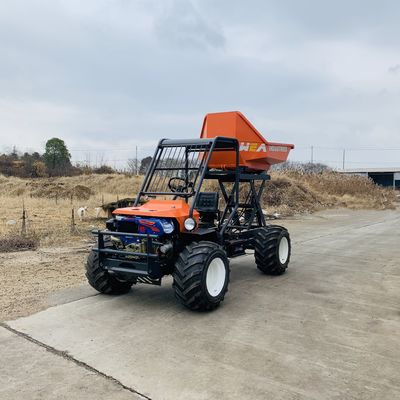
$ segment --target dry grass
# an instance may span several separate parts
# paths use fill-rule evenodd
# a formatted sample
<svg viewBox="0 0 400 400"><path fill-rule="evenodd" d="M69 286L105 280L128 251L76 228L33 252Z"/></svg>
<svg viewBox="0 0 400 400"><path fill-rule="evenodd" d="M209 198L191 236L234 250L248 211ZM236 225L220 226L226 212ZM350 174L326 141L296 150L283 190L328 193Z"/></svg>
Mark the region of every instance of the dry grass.
<svg viewBox="0 0 400 400"><path fill-rule="evenodd" d="M58 178L29 179L11 178L0 176L0 237L19 235L21 227L22 205L25 204L28 218L28 233L39 238L41 245L63 245L83 240L87 241L93 228L104 227L104 219L95 219L94 208L100 206L103 200L107 203L123 197L135 197L142 178L114 174L112 175L87 175ZM263 206L270 212L276 212L286 215L315 211L323 208L338 207L381 209L393 208L395 197L393 191L380 188L367 179L357 176L344 176L334 172L326 172L319 174L304 174L297 172L277 172L272 172L272 179L268 184L262 200ZM76 220L76 232L71 234L71 212L82 206L88 206L88 217L83 221ZM11 226L6 224L10 220L15 220L16 224Z"/></svg>
<svg viewBox="0 0 400 400"><path fill-rule="evenodd" d="M90 232L93 228L104 227L104 218L95 218L94 208L100 206L104 199L105 203L114 201L118 198L132 197L136 194L142 178L114 174L112 175L85 175L76 177L33 179L7 178L0 175L0 236L17 235L20 231L22 220L22 208L24 203L28 220L27 225L28 233L40 237L40 245L66 244L71 241L87 240L90 236ZM82 206L88 206L87 218L80 222L75 213L75 220L76 228L75 232L71 234L71 217L72 209L76 210ZM17 221L15 225L6 225L9 220Z"/></svg>
<svg viewBox="0 0 400 400"><path fill-rule="evenodd" d="M12 252L21 251L34 250L38 247L39 241L37 237L33 236L25 236L17 234L16 235L12 234L7 237L0 237L0 252Z"/></svg>

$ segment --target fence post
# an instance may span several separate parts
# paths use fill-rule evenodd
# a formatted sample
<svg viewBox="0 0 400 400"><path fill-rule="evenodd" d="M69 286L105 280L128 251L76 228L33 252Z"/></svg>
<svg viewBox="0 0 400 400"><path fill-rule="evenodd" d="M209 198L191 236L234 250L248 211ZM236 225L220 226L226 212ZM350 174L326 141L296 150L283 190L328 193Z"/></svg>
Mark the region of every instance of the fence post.
<svg viewBox="0 0 400 400"><path fill-rule="evenodd" d="M75 234L76 232L75 216L74 212L74 208L72 206L71 217L71 225L70 230L71 234Z"/></svg>
<svg viewBox="0 0 400 400"><path fill-rule="evenodd" d="M26 211L24 206L23 204L22 219L22 224L21 231L21 235L24 236L27 234L27 226L26 219L27 219L26 215Z"/></svg>

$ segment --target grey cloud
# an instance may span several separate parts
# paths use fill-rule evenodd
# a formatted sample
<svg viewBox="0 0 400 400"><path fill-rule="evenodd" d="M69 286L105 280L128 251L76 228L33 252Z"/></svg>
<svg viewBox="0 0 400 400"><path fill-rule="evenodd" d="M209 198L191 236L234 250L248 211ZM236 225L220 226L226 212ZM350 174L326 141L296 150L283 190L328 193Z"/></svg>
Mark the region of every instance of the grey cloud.
<svg viewBox="0 0 400 400"><path fill-rule="evenodd" d="M395 64L397 65L394 65L388 68L388 72L392 74L396 74L395 75L400 73L400 64Z"/></svg>
<svg viewBox="0 0 400 400"><path fill-rule="evenodd" d="M155 23L156 32L160 40L164 43L168 43L186 48L222 48L225 43L225 38L221 30L202 16L190 0L177 0L164 10Z"/></svg>
<svg viewBox="0 0 400 400"><path fill-rule="evenodd" d="M261 32L272 31L274 37L284 41L289 40L301 41L309 39L340 38L363 40L371 42L377 42L381 45L399 45L398 24L398 17L400 13L400 3L396 0L341 0L331 1L309 0L250 0L245 2L241 1L221 0L196 0L196 4L202 9L212 13L215 18L231 22L238 26L256 27Z"/></svg>

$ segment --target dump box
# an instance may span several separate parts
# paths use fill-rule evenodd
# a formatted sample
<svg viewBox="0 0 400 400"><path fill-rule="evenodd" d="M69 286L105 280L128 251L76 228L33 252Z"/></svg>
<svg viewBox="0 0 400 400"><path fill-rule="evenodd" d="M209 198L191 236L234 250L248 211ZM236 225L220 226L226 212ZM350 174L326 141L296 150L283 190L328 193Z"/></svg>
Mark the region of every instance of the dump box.
<svg viewBox="0 0 400 400"><path fill-rule="evenodd" d="M294 148L294 144L286 144L282 143L268 142L254 126L247 119L241 112L234 111L232 112L210 113L205 116L201 133L201 138L213 138L218 136L233 137L239 141L240 166L244 167L248 170L260 170L264 171L269 169L271 165L284 162L287 160L290 150ZM212 168L225 169L230 169L235 168L235 156L234 152L217 152L212 155L209 166Z"/></svg>

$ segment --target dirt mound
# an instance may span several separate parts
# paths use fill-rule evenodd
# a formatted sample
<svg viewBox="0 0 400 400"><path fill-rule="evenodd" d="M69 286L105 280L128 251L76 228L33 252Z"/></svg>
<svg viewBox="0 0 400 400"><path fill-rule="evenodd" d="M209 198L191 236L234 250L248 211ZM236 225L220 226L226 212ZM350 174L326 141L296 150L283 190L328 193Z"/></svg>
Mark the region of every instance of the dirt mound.
<svg viewBox="0 0 400 400"><path fill-rule="evenodd" d="M111 194L117 197L133 197L137 192L141 183L142 177L133 177L120 174L105 174L101 175L91 174L70 177L48 178L25 179L13 177L7 177L0 175L0 195L7 196L12 196L35 197L42 198L46 197L51 198L69 198L73 196L77 199L86 200L90 197L96 194L101 198L101 194Z"/></svg>
<svg viewBox="0 0 400 400"><path fill-rule="evenodd" d="M48 198L55 199L53 198L66 199L72 197L81 200L85 200L89 199L93 192L89 187L82 185L69 185L64 182L52 181L40 181L36 180L28 184L27 190L29 194L29 196L33 197Z"/></svg>
<svg viewBox="0 0 400 400"><path fill-rule="evenodd" d="M394 204L396 197L393 190L380 187L374 184L372 180L360 176L344 175L334 171L325 171L318 173L307 173L295 171L280 171L271 173L271 181L268 182L262 199L263 205L268 211L281 213L287 215L298 213L311 212L325 208L336 207L346 207L356 209L366 208L367 209L383 209L394 208Z"/></svg>
<svg viewBox="0 0 400 400"><path fill-rule="evenodd" d="M81 199L86 200L90 198L90 196L94 194L94 193L89 187L81 185L77 185L74 187L73 188L71 193L78 199Z"/></svg>
<svg viewBox="0 0 400 400"><path fill-rule="evenodd" d="M282 177L267 182L266 188L262 200L263 205L267 207L274 208L286 214L290 213L290 209L294 212L311 212L317 209L329 206L329 204L323 196L317 192L309 189L304 184Z"/></svg>

